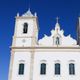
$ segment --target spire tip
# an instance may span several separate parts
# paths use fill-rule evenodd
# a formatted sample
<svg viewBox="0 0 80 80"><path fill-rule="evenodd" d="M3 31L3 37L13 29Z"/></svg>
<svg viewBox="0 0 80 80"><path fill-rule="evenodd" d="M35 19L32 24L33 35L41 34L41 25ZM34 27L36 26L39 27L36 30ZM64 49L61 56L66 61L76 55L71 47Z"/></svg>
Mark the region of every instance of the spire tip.
<svg viewBox="0 0 80 80"><path fill-rule="evenodd" d="M57 24L59 21L59 17L56 17Z"/></svg>

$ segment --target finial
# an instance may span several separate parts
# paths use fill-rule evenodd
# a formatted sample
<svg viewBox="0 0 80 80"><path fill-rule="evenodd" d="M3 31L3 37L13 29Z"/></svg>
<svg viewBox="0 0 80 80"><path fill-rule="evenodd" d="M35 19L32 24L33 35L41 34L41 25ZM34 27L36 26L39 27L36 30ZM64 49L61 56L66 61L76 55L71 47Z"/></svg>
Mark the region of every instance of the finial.
<svg viewBox="0 0 80 80"><path fill-rule="evenodd" d="M34 16L35 14L35 17L37 17L37 13L35 12Z"/></svg>
<svg viewBox="0 0 80 80"><path fill-rule="evenodd" d="M30 6L28 9L29 13L30 11Z"/></svg>
<svg viewBox="0 0 80 80"><path fill-rule="evenodd" d="M28 11L30 11L30 5L29 3Z"/></svg>
<svg viewBox="0 0 80 80"><path fill-rule="evenodd" d="M17 17L19 17L19 13L17 13Z"/></svg>
<svg viewBox="0 0 80 80"><path fill-rule="evenodd" d="M59 19L59 17L56 17L56 21L57 21L55 26L55 30L58 32L60 30L60 26L58 21Z"/></svg>
<svg viewBox="0 0 80 80"><path fill-rule="evenodd" d="M59 18L60 17L56 17L56 20L58 24Z"/></svg>

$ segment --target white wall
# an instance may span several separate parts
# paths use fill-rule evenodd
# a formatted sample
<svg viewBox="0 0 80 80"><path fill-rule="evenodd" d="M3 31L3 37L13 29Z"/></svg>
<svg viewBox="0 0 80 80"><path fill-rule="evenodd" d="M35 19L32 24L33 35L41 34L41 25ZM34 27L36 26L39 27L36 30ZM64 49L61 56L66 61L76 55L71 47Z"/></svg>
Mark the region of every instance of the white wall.
<svg viewBox="0 0 80 80"><path fill-rule="evenodd" d="M30 46L31 46L32 40L32 38L16 38L15 44L15 48L17 45L17 47ZM25 40L25 42L22 41Z"/></svg>
<svg viewBox="0 0 80 80"><path fill-rule="evenodd" d="M20 19L16 20L16 27L15 25L16 29L16 34L15 35L19 37L22 37L29 36L29 37L33 35L34 25L33 19ZM28 33L27 34L23 34L23 27L24 23L28 23Z"/></svg>
<svg viewBox="0 0 80 80"><path fill-rule="evenodd" d="M76 52L37 52L36 51L35 56L34 63L35 61L34 66L34 71L33 80L79 80L80 78L80 53ZM46 60L47 68L47 70L46 75L40 75L40 64L42 60ZM59 60L61 65L61 75L58 75L58 76L54 74L54 65L57 60ZM75 62L74 61L75 67L75 75L69 75L69 66L70 60L74 60Z"/></svg>
<svg viewBox="0 0 80 80"><path fill-rule="evenodd" d="M14 55L15 53L14 57L14 61L13 64L12 68L13 66L12 73L12 79L10 80L27 80L25 79L29 80L30 68L30 52L15 52ZM24 68L25 72L24 70L24 75L18 75L19 65L19 64L23 62L25 65L25 70Z"/></svg>
<svg viewBox="0 0 80 80"><path fill-rule="evenodd" d="M80 53L78 52L35 52L34 59L34 65L33 69L34 67L33 74L33 80L79 80L80 78ZM31 55L30 57L31 53L29 52L16 52L15 54L13 66L12 80L30 80L30 61L31 59L30 60ZM18 72L19 64L20 60L24 60L25 62L24 61L25 65L25 71L24 75L20 76L19 74L18 76ZM55 64L58 59L61 65L61 75L58 75L58 76L54 74L54 64ZM47 70L46 75L40 75L40 65L42 61L43 63L45 59L46 60L47 68ZM72 62L75 64L75 75L69 75L69 63Z"/></svg>

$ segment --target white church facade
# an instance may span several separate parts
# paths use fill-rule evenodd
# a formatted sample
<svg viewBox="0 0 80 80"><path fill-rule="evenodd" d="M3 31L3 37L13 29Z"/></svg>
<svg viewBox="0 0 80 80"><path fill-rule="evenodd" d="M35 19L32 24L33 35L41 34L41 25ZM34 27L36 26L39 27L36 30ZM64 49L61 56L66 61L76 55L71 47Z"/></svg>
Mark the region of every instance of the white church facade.
<svg viewBox="0 0 80 80"><path fill-rule="evenodd" d="M9 76L8 80L80 80L80 27L79 22L80 24L80 18L79 18L77 26L77 40L73 39L70 35L66 36L64 35L64 31L60 29L60 25L57 17L57 21L55 25L55 30L54 28L51 32L51 36L44 35L44 37L42 39L38 40L38 34L39 28L37 15L35 12L34 16L29 9L26 13L21 16L18 15L20 14L17 14L15 22L15 28L12 42L11 51L11 55L9 71Z"/></svg>

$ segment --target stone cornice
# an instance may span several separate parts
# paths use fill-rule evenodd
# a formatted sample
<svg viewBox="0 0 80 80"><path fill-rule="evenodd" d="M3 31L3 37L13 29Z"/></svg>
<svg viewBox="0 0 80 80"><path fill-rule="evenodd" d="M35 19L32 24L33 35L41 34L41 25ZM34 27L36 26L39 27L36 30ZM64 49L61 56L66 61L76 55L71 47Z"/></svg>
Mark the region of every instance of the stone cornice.
<svg viewBox="0 0 80 80"><path fill-rule="evenodd" d="M46 47L40 46L42 47L9 47L12 49L79 49L80 51L80 47Z"/></svg>

